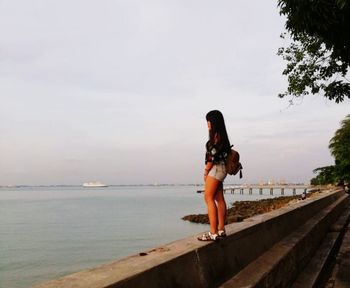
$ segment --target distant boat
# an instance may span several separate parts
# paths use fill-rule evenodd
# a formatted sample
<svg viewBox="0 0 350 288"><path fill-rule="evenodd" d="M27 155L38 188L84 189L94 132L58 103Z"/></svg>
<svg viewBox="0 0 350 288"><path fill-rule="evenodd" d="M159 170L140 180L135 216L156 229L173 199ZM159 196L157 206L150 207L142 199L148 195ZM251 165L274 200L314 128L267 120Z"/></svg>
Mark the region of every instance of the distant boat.
<svg viewBox="0 0 350 288"><path fill-rule="evenodd" d="M83 183L83 185L81 186L88 188L104 187L108 187L109 186L98 181L95 182L89 182Z"/></svg>

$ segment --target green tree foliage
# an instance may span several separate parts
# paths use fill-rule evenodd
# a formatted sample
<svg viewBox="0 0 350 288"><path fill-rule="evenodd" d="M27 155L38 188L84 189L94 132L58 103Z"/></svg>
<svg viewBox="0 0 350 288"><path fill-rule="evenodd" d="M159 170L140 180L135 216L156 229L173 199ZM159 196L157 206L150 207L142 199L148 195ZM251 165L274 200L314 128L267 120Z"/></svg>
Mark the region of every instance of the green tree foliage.
<svg viewBox="0 0 350 288"><path fill-rule="evenodd" d="M341 123L341 127L336 131L333 137L330 141L329 148L333 157L335 158L335 165L317 168L312 172L318 173L316 177L311 180L311 184L314 185L335 184L343 181L350 182L350 113Z"/></svg>
<svg viewBox="0 0 350 288"><path fill-rule="evenodd" d="M335 172L341 181L342 180L350 181L350 114L341 122L341 128L337 130L334 136L330 141L329 147L331 152L335 159Z"/></svg>
<svg viewBox="0 0 350 288"><path fill-rule="evenodd" d="M286 92L279 94L281 98L286 96L297 97L309 94L315 94L322 93L325 97L338 103L343 101L345 97L350 98L350 81L346 78L350 64L350 1L346 0L279 0L280 13L287 18L286 24L286 28L293 42L287 48L281 47L277 53L287 61L287 67L282 73L288 77L289 85ZM288 34L284 33L282 39Z"/></svg>
<svg viewBox="0 0 350 288"><path fill-rule="evenodd" d="M314 170L313 171L314 173L318 173L318 174L315 178L311 179L311 185L320 185L333 184L336 182L335 167L336 166L327 166L325 167L321 167Z"/></svg>

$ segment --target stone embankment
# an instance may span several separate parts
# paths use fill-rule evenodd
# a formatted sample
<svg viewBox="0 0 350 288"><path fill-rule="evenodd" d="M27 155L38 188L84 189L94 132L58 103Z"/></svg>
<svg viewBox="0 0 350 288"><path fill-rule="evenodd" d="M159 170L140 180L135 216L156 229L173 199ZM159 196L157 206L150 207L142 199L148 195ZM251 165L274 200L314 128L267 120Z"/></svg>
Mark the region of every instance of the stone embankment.
<svg viewBox="0 0 350 288"><path fill-rule="evenodd" d="M349 196L340 191L343 195L332 203L314 215L302 225L278 242L226 282L219 287L223 288L236 287L291 287L295 288L316 287L349 287L350 282L341 282L339 278L339 273L332 271L337 258L338 264L343 256L336 258L339 247L343 247L342 243L344 238L344 234L347 229L350 217L350 200ZM344 264L337 266L344 268ZM346 278L350 281L350 276Z"/></svg>

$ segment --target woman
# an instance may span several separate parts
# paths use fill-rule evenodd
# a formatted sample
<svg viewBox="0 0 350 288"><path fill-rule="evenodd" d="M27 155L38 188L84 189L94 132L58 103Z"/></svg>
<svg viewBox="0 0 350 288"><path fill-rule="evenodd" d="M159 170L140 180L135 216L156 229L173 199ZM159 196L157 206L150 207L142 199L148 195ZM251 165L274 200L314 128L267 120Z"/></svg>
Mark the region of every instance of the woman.
<svg viewBox="0 0 350 288"><path fill-rule="evenodd" d="M223 193L223 182L227 174L225 166L225 161L229 152L230 152L231 146L227 134L224 119L222 113L217 110L212 110L206 116L209 133L209 140L206 144L206 151L204 175L205 187L205 201L207 205L210 227L210 231L202 235L198 240L203 241L215 241L222 237L226 236L225 228L226 204Z"/></svg>

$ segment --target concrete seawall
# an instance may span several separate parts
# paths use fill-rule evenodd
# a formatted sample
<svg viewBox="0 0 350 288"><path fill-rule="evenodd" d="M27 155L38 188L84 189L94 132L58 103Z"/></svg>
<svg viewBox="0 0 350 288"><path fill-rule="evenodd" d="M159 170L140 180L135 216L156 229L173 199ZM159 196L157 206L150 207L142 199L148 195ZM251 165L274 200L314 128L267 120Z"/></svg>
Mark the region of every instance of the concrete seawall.
<svg viewBox="0 0 350 288"><path fill-rule="evenodd" d="M278 282L281 287L288 287L288 283L294 279L299 271L296 267L305 263L317 247L331 225L339 216L349 203L349 197L341 190L332 190L296 203L290 204L280 209L264 214L255 216L239 223L229 224L226 228L228 236L217 243L209 242L200 242L193 236L167 244L146 252L144 256L136 255L118 261L80 272L36 286L36 288L73 288L92 287L96 288L107 287L215 287L222 285L226 287L243 287L249 285L253 287L270 287L271 280L264 271L264 264L267 268L269 263L258 262L260 274L256 274L255 282L249 282L249 269L256 261L261 256L279 243L283 243L284 248L297 239L297 236L308 235L302 238L307 249L294 245L299 248L295 254L291 254L294 258L286 262L286 268L294 267L286 281ZM284 272L283 267L279 266L274 271L271 267L271 275L278 280ZM289 255L290 251L274 248L281 254ZM292 235L297 229L299 234L288 240L288 235Z"/></svg>

